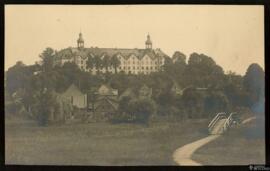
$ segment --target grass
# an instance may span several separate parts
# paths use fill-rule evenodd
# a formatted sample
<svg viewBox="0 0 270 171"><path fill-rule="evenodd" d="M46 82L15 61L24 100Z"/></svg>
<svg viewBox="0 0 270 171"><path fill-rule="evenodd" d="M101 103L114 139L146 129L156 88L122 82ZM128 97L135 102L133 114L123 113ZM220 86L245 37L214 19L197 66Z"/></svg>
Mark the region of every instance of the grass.
<svg viewBox="0 0 270 171"><path fill-rule="evenodd" d="M186 144L207 136L207 129L208 120L188 120L184 122L176 122L172 123L166 122L159 122L151 123L149 127L131 124L120 124L100 123L80 124L43 127L39 127L34 123L30 121L18 121L6 120L5 129L5 154L6 164L29 164L34 165L38 164L47 165L177 165L173 161L172 156L173 152L178 148Z"/></svg>
<svg viewBox="0 0 270 171"><path fill-rule="evenodd" d="M223 135L217 139L202 147L193 154L192 159L205 165L238 165L259 164L265 164L265 138L262 136L252 136L251 132L254 132L255 128L258 127L254 121L253 123L239 126L236 128L230 130L227 134ZM264 131L261 129L256 129L262 132Z"/></svg>

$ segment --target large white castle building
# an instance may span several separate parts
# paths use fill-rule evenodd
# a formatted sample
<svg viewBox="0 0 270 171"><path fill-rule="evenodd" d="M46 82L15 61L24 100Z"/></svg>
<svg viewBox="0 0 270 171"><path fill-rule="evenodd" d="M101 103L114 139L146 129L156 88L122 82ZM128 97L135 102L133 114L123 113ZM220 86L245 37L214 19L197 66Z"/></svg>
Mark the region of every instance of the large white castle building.
<svg viewBox="0 0 270 171"><path fill-rule="evenodd" d="M102 59L106 56L110 58L116 56L119 60L121 64L117 67L117 71L124 71L125 73L136 74L142 73L147 74L158 71L164 63L165 59L169 55L167 55L159 49L152 49L152 42L148 33L147 38L145 45L145 49L141 49L133 48L135 49L115 48L100 48L96 47L84 48L84 40L81 32L77 41L77 47L70 47L56 52L56 56L55 61L57 65L62 65L66 62L72 62L76 63L81 70L86 71L90 71L87 67L87 61L89 56L93 57L98 57ZM94 74L98 71L94 64L94 66L91 70L91 72ZM114 73L115 69L111 65L108 69L108 71ZM106 71L105 67L99 69L101 73Z"/></svg>

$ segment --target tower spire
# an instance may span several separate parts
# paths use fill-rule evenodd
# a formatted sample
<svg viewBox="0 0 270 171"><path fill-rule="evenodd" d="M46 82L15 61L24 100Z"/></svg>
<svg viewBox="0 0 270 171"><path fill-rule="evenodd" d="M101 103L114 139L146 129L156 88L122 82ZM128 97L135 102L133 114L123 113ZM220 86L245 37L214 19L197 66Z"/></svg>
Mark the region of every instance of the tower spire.
<svg viewBox="0 0 270 171"><path fill-rule="evenodd" d="M85 48L84 47L84 40L81 32L81 28L80 30L79 37L77 40L77 45L79 49Z"/></svg>
<svg viewBox="0 0 270 171"><path fill-rule="evenodd" d="M150 34L148 33L146 42L145 43L145 44L146 47L144 48L148 49L152 49L152 42L150 36Z"/></svg>

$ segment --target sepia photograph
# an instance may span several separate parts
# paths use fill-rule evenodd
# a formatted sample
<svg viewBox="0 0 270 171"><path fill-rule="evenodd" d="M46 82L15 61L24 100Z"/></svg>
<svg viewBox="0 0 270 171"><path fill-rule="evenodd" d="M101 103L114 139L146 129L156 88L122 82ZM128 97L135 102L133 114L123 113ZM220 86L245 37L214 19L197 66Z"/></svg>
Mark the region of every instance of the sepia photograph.
<svg viewBox="0 0 270 171"><path fill-rule="evenodd" d="M4 52L4 81L5 165L110 166L179 166L262 165L266 164L265 139L265 88L264 5L14 5L4 5Z"/></svg>

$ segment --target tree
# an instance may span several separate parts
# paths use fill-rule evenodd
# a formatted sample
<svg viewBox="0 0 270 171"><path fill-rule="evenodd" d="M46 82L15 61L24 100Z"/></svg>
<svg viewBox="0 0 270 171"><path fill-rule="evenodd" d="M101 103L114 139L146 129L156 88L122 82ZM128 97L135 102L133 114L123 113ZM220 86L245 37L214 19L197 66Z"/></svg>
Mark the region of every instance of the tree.
<svg viewBox="0 0 270 171"><path fill-rule="evenodd" d="M105 56L103 58L102 62L102 66L105 67L107 73L108 71L108 69L111 65L110 57L109 56L105 54Z"/></svg>
<svg viewBox="0 0 270 171"><path fill-rule="evenodd" d="M170 89L166 90L163 90L157 98L156 100L158 101L156 102L162 106L164 106L172 104L174 101L174 99L172 93L171 94Z"/></svg>
<svg viewBox="0 0 270 171"><path fill-rule="evenodd" d="M41 60L42 58L42 65L43 71L47 72L48 71L52 70L54 66L54 61L55 53L53 49L48 47L49 48L46 48L40 55Z"/></svg>
<svg viewBox="0 0 270 171"><path fill-rule="evenodd" d="M87 94L88 98L87 96L88 102L87 101L88 105L87 103L88 109L90 107L89 104L90 101L91 103L91 108L94 115L95 113L95 104L97 100L98 96L96 93L96 90L94 89L90 89Z"/></svg>
<svg viewBox="0 0 270 171"><path fill-rule="evenodd" d="M184 73L185 79L188 84L200 87L211 87L209 86L215 87L219 87L223 84L224 80L224 72L222 68L216 64L214 60L210 57L207 56L203 54L192 53L190 56L187 67L186 68Z"/></svg>
<svg viewBox="0 0 270 171"><path fill-rule="evenodd" d="M102 69L102 62L101 58L96 55L95 57L94 55L94 65L96 69L98 74L100 73L100 69Z"/></svg>
<svg viewBox="0 0 270 171"><path fill-rule="evenodd" d="M225 76L225 81L222 88L224 93L228 99L229 102L232 107L248 106L248 98L247 93L243 88L243 78L241 75L237 75L237 74L229 70Z"/></svg>
<svg viewBox="0 0 270 171"><path fill-rule="evenodd" d="M118 110L120 113L130 113L130 111L129 104L132 99L130 98L132 97L126 96L124 97L119 101L119 105Z"/></svg>
<svg viewBox="0 0 270 171"><path fill-rule="evenodd" d="M142 98L144 99L140 99L132 100L129 105L130 111L135 116L135 120L140 123L148 125L148 122L150 117L156 110L156 105L154 101L150 99L146 98Z"/></svg>
<svg viewBox="0 0 270 171"><path fill-rule="evenodd" d="M173 54L172 59L174 63L173 65L169 66L171 71L170 72L170 73L176 82L177 82L183 85L184 84L185 84L184 76L184 72L186 68L187 64L186 63L186 55L178 51L177 51Z"/></svg>
<svg viewBox="0 0 270 171"><path fill-rule="evenodd" d="M111 59L111 64L114 68L115 69L115 73L117 73L117 67L119 67L121 63L122 62L118 59L117 55L114 55Z"/></svg>
<svg viewBox="0 0 270 171"><path fill-rule="evenodd" d="M131 77L125 74L120 72L121 73L115 74L113 74L108 82L109 82L111 86L118 89L119 93L121 93L126 89L129 87L129 79L127 78Z"/></svg>
<svg viewBox="0 0 270 171"><path fill-rule="evenodd" d="M36 98L38 99L36 105L35 104L36 111L35 109L36 113L37 119L40 126L47 126L48 124L49 119L49 115L50 115L52 111L52 107L53 109L56 103L56 100L53 95L51 91L45 88L44 89L37 93L37 94Z"/></svg>
<svg viewBox="0 0 270 171"><path fill-rule="evenodd" d="M184 63L185 65L186 61L186 55L178 51L177 51L173 54L172 59L177 63Z"/></svg>
<svg viewBox="0 0 270 171"><path fill-rule="evenodd" d="M182 98L183 102L184 107L185 105L185 110L187 111L189 119L190 118L197 118L201 117L202 113L204 109L203 108L203 99L202 94L197 91L196 90L196 89L192 87L193 88L188 88L188 89L184 91Z"/></svg>
<svg viewBox="0 0 270 171"><path fill-rule="evenodd" d="M243 84L244 88L249 94L250 101L250 105L252 105L255 103L256 103L262 99L264 99L265 93L264 87L265 81L265 75L263 70L258 64L254 63L253 62L248 68L244 77Z"/></svg>
<svg viewBox="0 0 270 171"><path fill-rule="evenodd" d="M90 70L91 72L94 67L94 62L95 62L93 57L89 54L88 56L88 60L86 62L86 68Z"/></svg>
<svg viewBox="0 0 270 171"><path fill-rule="evenodd" d="M205 97L204 104L204 113L208 115L205 117L212 117L218 112L222 111L227 112L230 108L228 99L225 94L224 94L221 92L216 92L212 91L214 92L210 92L206 98Z"/></svg>
<svg viewBox="0 0 270 171"><path fill-rule="evenodd" d="M171 73L172 69L171 71L171 68L173 64L173 62L171 58L169 57L165 57L164 62L163 68L166 73Z"/></svg>
<svg viewBox="0 0 270 171"><path fill-rule="evenodd" d="M16 91L21 88L25 90L29 84L30 79L33 74L33 71L29 69L29 67L22 63L24 62L20 61L17 61L16 64L8 69L5 74L6 78L6 88L10 94L14 93Z"/></svg>

